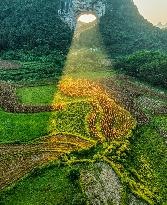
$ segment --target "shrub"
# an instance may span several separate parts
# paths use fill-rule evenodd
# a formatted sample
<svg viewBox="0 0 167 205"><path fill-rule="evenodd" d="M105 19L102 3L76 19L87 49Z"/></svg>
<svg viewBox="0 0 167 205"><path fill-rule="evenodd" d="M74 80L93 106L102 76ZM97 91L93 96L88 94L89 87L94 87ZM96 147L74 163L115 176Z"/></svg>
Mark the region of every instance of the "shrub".
<svg viewBox="0 0 167 205"><path fill-rule="evenodd" d="M79 168L74 168L70 169L67 175L67 177L68 177L70 181L74 182L78 180L79 180L80 176L80 173Z"/></svg>
<svg viewBox="0 0 167 205"><path fill-rule="evenodd" d="M124 57L119 58L115 60L114 67L116 69L119 71L122 71L129 75L130 75L139 79L147 82L154 85L163 87L167 88L167 55L158 51L157 52L145 51L140 51L142 52L137 52L131 55Z"/></svg>

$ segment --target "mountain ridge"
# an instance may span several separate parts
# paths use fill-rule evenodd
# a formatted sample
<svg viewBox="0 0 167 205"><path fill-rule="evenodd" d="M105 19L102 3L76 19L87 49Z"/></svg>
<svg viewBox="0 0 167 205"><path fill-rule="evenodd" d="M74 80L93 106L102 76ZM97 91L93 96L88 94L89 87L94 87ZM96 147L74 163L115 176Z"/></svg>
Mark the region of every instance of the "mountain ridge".
<svg viewBox="0 0 167 205"><path fill-rule="evenodd" d="M0 9L2 11L0 15L0 49L1 53L11 50L23 49L24 51L32 50L38 53L51 53L54 49L66 55L70 47L73 34L73 30L71 30L67 23L61 19L62 15L58 12L60 8L60 0L53 0L45 1L29 0L31 1L23 0L21 2L17 0L12 1L12 5L10 0L7 0L1 4ZM100 33L104 42L104 46L108 52L112 57L130 54L138 50L161 50L167 52L167 31L159 29L151 24L140 15L138 10L132 0L106 0L106 13L100 18L99 27Z"/></svg>

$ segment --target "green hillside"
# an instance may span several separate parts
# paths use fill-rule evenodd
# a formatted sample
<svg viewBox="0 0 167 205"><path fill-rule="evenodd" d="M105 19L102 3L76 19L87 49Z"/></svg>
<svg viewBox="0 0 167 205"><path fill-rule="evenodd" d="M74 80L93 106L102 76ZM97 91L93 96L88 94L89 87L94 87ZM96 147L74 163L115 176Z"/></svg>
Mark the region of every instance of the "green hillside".
<svg viewBox="0 0 167 205"><path fill-rule="evenodd" d="M6 0L1 3L0 8L1 11L0 16L0 52L21 49L26 50L33 50L34 53L39 55L48 54L55 50L66 54L70 45L72 35L73 31L63 22L61 20L57 13L59 8L60 0L48 0L47 3L43 0L38 1L36 0L12 0ZM100 19L100 31L105 45L110 55L115 56L132 53L135 51L144 49L151 50L156 50L158 49L167 51L166 45L167 43L167 31L155 27L144 19L139 13L136 7L131 0L106 0L107 10L105 15ZM17 59L19 58L23 58L24 55L19 57L17 53L11 54L11 58Z"/></svg>
<svg viewBox="0 0 167 205"><path fill-rule="evenodd" d="M21 0L23 1L16 0L12 1L10 0L6 0L1 2L0 9L1 13L0 14L0 47L1 51L4 50L13 50L19 49L30 50L34 49L35 52L41 52L46 54L51 52L52 50L56 50L66 53L70 44L70 40L71 32L67 25L62 22L57 14L59 4L59 0L51 0L47 1L41 0L40 1L34 0Z"/></svg>
<svg viewBox="0 0 167 205"><path fill-rule="evenodd" d="M106 48L107 48L108 52L112 57L120 55L129 54L139 50L163 50L167 52L167 31L159 29L160 28L155 27L140 15L138 9L134 4L132 0L107 0L107 10L106 14L101 18L100 25L100 30Z"/></svg>
<svg viewBox="0 0 167 205"><path fill-rule="evenodd" d="M156 28L140 15L132 0L107 0L106 12L104 16L89 23L78 21L75 29L71 31L67 24L63 22L58 14L58 9L71 4L72 0L3 0L0 5L0 159L0 205L131 205L167 205L167 89L167 31ZM79 0L72 1L83 6L84 1ZM97 0L84 0L92 3L96 5ZM67 8L59 13L67 12Z"/></svg>

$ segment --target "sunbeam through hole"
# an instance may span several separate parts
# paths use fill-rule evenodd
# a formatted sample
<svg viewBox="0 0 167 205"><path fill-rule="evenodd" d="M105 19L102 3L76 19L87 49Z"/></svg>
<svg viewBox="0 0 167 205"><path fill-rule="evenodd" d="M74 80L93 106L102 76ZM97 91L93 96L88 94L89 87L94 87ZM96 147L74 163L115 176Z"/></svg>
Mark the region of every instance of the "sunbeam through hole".
<svg viewBox="0 0 167 205"><path fill-rule="evenodd" d="M82 14L78 19L78 21L85 23L90 23L96 20L96 16L92 14Z"/></svg>

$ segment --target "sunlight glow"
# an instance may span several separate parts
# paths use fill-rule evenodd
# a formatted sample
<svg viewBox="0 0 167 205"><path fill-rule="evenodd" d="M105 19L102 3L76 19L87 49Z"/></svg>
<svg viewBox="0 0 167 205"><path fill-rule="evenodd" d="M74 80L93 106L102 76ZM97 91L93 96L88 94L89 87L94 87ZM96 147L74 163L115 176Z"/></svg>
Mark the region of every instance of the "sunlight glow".
<svg viewBox="0 0 167 205"><path fill-rule="evenodd" d="M78 21L85 23L90 23L96 20L96 16L92 14L85 14L81 15L78 19Z"/></svg>
<svg viewBox="0 0 167 205"><path fill-rule="evenodd" d="M167 0L133 0L135 4L138 8L140 13L149 21L155 25L157 25L158 22L165 23L167 23Z"/></svg>

